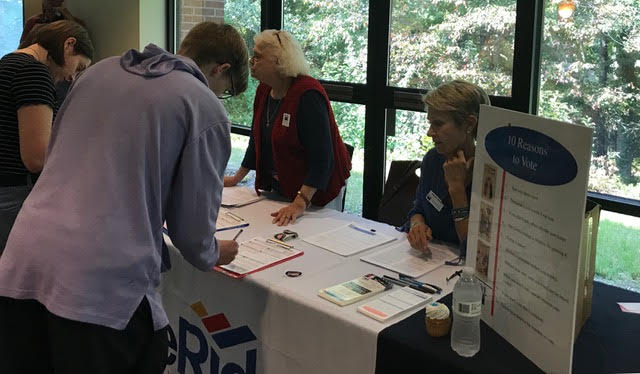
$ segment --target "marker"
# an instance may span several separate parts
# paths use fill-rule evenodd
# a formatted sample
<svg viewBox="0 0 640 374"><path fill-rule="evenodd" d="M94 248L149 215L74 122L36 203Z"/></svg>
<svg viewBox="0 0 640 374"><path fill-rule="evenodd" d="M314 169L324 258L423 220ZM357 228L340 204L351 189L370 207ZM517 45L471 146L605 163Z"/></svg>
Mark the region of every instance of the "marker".
<svg viewBox="0 0 640 374"><path fill-rule="evenodd" d="M236 240L240 235L243 231L243 229L240 229L237 234L236 234L232 240L235 241L236 241Z"/></svg>

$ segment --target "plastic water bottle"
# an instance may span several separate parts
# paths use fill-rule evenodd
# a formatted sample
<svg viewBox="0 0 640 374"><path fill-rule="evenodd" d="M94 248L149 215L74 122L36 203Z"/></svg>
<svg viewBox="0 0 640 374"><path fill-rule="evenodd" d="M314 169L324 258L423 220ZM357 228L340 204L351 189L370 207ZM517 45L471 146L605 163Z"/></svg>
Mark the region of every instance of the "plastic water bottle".
<svg viewBox="0 0 640 374"><path fill-rule="evenodd" d="M453 315L453 324L451 334L451 348L461 356L468 357L474 356L480 349L480 325L482 298L482 290L479 281L473 276L475 272L473 268L465 267L453 290L453 301L452 305Z"/></svg>

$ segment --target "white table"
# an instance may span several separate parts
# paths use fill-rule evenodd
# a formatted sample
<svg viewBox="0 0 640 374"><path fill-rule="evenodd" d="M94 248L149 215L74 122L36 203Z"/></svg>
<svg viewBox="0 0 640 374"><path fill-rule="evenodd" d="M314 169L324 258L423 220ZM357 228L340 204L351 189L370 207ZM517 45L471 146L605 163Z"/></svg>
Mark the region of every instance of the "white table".
<svg viewBox="0 0 640 374"><path fill-rule="evenodd" d="M368 300L341 307L317 296L317 290L370 273L396 275L392 272L361 261L360 257L395 244L396 241L345 258L307 243L299 239L327 230L322 219L328 217L347 222L355 222L399 239L405 235L388 225L328 209L312 209L287 228L298 232L300 237L288 243L305 252L302 256L250 275L243 279L234 279L216 271L206 273L198 271L184 260L176 249L169 244L173 268L162 276L161 292L174 337L170 342L170 362L167 373L288 373L373 373L375 369L377 335L381 330L411 314L406 313L382 324L357 312L357 307ZM270 214L286 204L269 199L232 210L250 222L238 241L248 240L256 236L271 237L285 228L272 225ZM441 297L451 292L454 283L445 284L444 279L454 270L445 266L433 271L421 278L444 288ZM216 236L221 239L231 239L238 230L220 231ZM302 271L301 277L291 278L284 275L287 270ZM205 310L190 307L199 301Z"/></svg>

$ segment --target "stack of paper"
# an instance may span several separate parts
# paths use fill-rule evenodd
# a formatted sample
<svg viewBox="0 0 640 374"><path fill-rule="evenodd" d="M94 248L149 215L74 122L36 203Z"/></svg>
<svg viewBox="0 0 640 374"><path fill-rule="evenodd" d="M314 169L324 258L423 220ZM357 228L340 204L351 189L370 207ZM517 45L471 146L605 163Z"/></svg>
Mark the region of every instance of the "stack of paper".
<svg viewBox="0 0 640 374"><path fill-rule="evenodd" d="M245 227L250 224L243 218L241 216L226 209L221 208L218 213L216 224L216 231L220 231L238 228Z"/></svg>
<svg viewBox="0 0 640 374"><path fill-rule="evenodd" d="M377 232L373 229L368 229L352 223L330 231L322 233L303 239L306 242L338 254L344 256L348 256L395 240L395 238Z"/></svg>
<svg viewBox="0 0 640 374"><path fill-rule="evenodd" d="M429 295L408 287L404 287L393 291L379 298L358 307L357 311L379 321L383 322L397 315L427 303L433 298Z"/></svg>
<svg viewBox="0 0 640 374"><path fill-rule="evenodd" d="M430 253L429 254L413 249L406 239L403 242L375 253L363 256L361 260L393 271L402 274L417 278L433 270L447 262L459 257L452 251L455 247L452 245L441 243L429 242Z"/></svg>
<svg viewBox="0 0 640 374"><path fill-rule="evenodd" d="M262 195L258 196L254 189L246 187L238 186L228 187L223 188L221 205L225 207L238 207L250 204L266 198Z"/></svg>

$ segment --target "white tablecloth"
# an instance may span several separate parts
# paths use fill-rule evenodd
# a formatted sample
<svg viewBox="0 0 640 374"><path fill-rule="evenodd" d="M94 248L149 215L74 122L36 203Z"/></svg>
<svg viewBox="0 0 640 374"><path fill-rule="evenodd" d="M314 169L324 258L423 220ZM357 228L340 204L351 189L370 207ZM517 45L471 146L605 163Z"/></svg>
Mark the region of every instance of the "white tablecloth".
<svg viewBox="0 0 640 374"><path fill-rule="evenodd" d="M397 243L397 241L347 257L338 255L304 242L299 239L328 230L326 218L358 223L399 239L405 235L388 225L328 209L313 209L287 228L298 232L300 237L288 243L305 252L302 256L240 279L234 279L216 271L200 272L184 261L177 250L169 244L173 269L163 275L161 292L173 335L170 344L170 362L167 373L266 373L270 374L307 373L373 373L375 369L377 333L386 327L411 314L406 313L382 324L355 311L365 300L343 308L317 296L317 290L371 273L395 275L389 271L361 261L359 257ZM248 240L256 236L271 237L285 228L271 224L270 213L282 207L284 203L267 200L232 210L250 222L238 241ZM443 296L452 290L453 282L446 284L443 280L455 269L442 267L421 278L444 287ZM221 239L231 239L238 230L220 231L216 236ZM302 271L301 277L291 278L284 274L289 270ZM199 301L202 306L192 308Z"/></svg>

